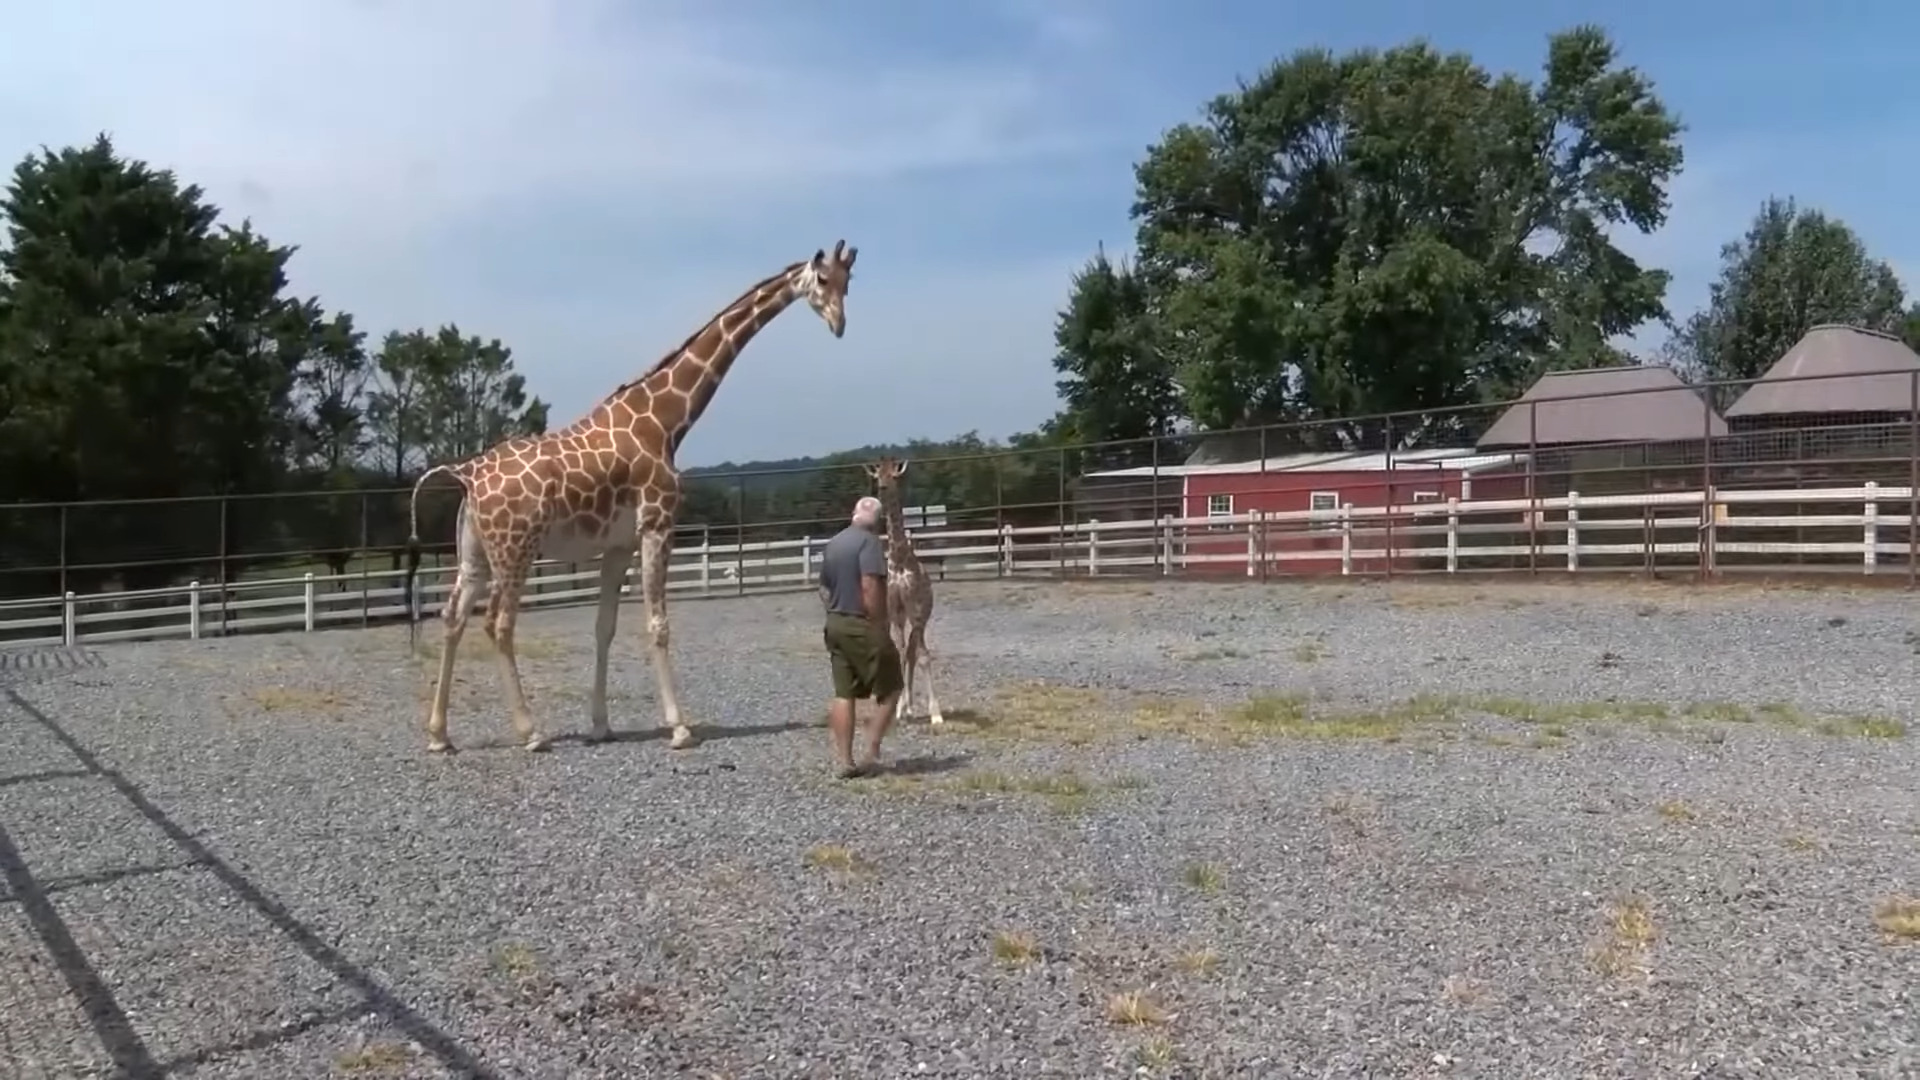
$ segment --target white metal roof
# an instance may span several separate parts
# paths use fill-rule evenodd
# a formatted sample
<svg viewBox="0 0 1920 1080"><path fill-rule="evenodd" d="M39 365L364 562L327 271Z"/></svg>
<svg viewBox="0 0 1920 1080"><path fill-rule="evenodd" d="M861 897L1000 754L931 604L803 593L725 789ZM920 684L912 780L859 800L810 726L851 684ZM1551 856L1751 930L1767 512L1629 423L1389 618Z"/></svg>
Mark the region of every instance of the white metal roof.
<svg viewBox="0 0 1920 1080"><path fill-rule="evenodd" d="M1525 453L1483 453L1468 447L1418 449L1387 453L1330 452L1297 454L1244 462L1191 465L1144 466L1084 473L1087 478L1139 478L1298 472L1388 471L1390 457L1393 471L1415 471L1426 470L1471 473L1503 466L1525 464Z"/></svg>

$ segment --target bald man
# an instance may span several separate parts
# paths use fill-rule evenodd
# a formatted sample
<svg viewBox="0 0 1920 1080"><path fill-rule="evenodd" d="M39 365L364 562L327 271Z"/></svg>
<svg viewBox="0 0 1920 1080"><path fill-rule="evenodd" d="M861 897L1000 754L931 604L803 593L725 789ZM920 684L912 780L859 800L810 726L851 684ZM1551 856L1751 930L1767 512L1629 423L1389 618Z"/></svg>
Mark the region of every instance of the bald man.
<svg viewBox="0 0 1920 1080"><path fill-rule="evenodd" d="M827 542L821 555L820 592L826 611L824 638L832 668L833 694L828 717L838 775L844 779L867 775L877 770L882 740L892 719L897 696L904 687L900 655L888 629L886 560L879 536L882 508L879 499L867 495L856 502L849 525ZM856 699L871 698L879 709L869 725L866 757L856 765L852 756Z"/></svg>

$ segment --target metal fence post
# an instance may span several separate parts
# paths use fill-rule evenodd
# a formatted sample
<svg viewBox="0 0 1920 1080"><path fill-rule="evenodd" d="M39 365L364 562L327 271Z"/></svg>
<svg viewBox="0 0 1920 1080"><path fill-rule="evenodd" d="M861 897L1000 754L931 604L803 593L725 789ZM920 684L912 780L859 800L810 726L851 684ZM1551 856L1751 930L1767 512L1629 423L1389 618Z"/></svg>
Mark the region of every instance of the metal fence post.
<svg viewBox="0 0 1920 1080"><path fill-rule="evenodd" d="M1386 493L1385 498L1385 525L1384 540L1386 568L1385 573L1387 579L1392 580L1395 560L1393 511L1395 498L1394 489L1394 437L1392 419L1390 415L1383 419L1384 427Z"/></svg>
<svg viewBox="0 0 1920 1080"><path fill-rule="evenodd" d="M1913 590L1920 575L1920 372L1915 372L1910 377L1909 423L1908 428L1909 454L1909 492L1907 522L1908 546L1908 588Z"/></svg>
<svg viewBox="0 0 1920 1080"><path fill-rule="evenodd" d="M62 594L67 594L69 587L68 567L69 563L68 537L69 533L69 505L63 504L59 507L58 530L59 587Z"/></svg>
<svg viewBox="0 0 1920 1080"><path fill-rule="evenodd" d="M1526 525L1529 541L1528 561L1530 574L1538 576L1538 534L1537 525L1539 512L1536 485L1538 444L1537 439L1537 401L1529 404L1529 436L1526 487L1528 506Z"/></svg>

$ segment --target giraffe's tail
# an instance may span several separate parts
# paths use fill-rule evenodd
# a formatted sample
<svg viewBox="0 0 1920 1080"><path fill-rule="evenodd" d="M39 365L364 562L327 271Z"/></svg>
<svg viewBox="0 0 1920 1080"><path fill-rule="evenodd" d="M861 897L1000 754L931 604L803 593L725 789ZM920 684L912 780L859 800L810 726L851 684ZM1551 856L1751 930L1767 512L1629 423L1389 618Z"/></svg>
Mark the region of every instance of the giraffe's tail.
<svg viewBox="0 0 1920 1080"><path fill-rule="evenodd" d="M403 597L408 609L409 647L411 651L416 644L421 607L415 589L415 585L421 558L421 550L418 526L417 501L422 487L429 478L442 474L453 476L465 485L465 477L461 470L465 462L437 464L423 472L413 486L410 498L410 526L406 549L407 563L403 587Z"/></svg>

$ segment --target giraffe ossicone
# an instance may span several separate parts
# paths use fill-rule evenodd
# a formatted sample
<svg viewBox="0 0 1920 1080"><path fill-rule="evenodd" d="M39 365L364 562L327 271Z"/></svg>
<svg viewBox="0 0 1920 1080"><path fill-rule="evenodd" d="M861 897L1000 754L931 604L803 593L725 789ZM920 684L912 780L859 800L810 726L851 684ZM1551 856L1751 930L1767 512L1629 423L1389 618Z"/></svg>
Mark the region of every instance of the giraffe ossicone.
<svg viewBox="0 0 1920 1080"><path fill-rule="evenodd" d="M671 748L692 746L694 733L684 719L670 653L667 583L673 529L683 494L674 454L749 340L795 301L803 298L838 339L846 328L845 302L857 251L841 240L755 284L637 378L619 386L581 418L548 434L507 439L475 456L426 469L413 487L406 592L411 599L420 559L417 502L423 484L434 475L453 476L464 490L456 515L457 573L441 614L444 636L426 726L429 751L451 751L446 720L455 659L473 605L486 601L482 627L493 645L514 731L526 750L545 750L550 740L533 718L519 674L513 641L521 594L536 559L600 563L588 739L597 742L611 737L606 696L609 653L617 622L621 589L637 551L647 624L647 646Z"/></svg>
<svg viewBox="0 0 1920 1080"><path fill-rule="evenodd" d="M865 470L875 481L883 510L887 541L888 590L887 598L890 629L902 658L905 685L895 707L895 719L912 715L912 700L917 671L924 669L929 719L934 726L945 722L934 687L932 656L926 642L926 628L934 608L931 580L914 550L906 529L898 480L907 471L909 460L884 456Z"/></svg>

